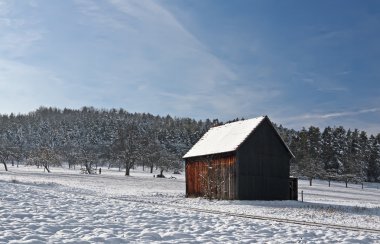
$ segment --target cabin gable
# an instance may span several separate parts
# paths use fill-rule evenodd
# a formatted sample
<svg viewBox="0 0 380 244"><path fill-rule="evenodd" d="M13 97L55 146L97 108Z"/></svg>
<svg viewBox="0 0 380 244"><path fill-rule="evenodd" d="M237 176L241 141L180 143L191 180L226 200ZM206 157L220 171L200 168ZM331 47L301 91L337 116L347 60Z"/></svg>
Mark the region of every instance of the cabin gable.
<svg viewBox="0 0 380 244"><path fill-rule="evenodd" d="M289 162L292 156L291 152L288 149L267 117L260 124L247 138L240 146L237 151L238 170L239 174L238 183L238 191L239 199L286 200L288 197Z"/></svg>

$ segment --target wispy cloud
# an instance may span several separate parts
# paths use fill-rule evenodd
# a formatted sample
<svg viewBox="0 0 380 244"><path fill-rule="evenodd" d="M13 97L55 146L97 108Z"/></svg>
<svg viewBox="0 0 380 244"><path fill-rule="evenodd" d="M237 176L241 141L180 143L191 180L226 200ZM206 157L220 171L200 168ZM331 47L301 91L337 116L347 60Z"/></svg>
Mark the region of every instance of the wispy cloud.
<svg viewBox="0 0 380 244"><path fill-rule="evenodd" d="M34 43L42 39L43 35L42 31L34 26L34 20L27 19L27 16L15 16L12 9L14 2L10 1L0 1L0 28L1 32L0 39L0 52L3 58L5 57L10 58L16 58L24 56L31 52L33 48ZM27 2L30 6L34 6L32 1Z"/></svg>
<svg viewBox="0 0 380 244"><path fill-rule="evenodd" d="M300 126L337 124L358 125L363 117L368 117L372 127L376 126L379 116L376 94L378 71L377 21L367 21L353 28L345 21L335 21L332 15L328 21L307 18L303 24L301 16L296 29L291 28L292 22L258 21L269 17L260 7L250 3L238 4L229 10L225 2L214 5L210 2L192 4L167 1L139 0L85 0L45 1L41 0L7 1L0 0L0 101L1 111L26 111L42 105L81 106L85 104L100 107L123 107L131 111L146 112L198 118L215 117L226 120L236 117L251 117L267 113L277 122L296 128ZM289 18L289 9L278 12L279 18ZM338 108L359 108L364 106L368 109L342 111ZM239 11L244 7L251 7L252 11ZM368 48L364 49L356 44L363 43ZM221 9L206 11L210 6ZM302 12L307 8L297 4ZM307 26L317 26L311 31ZM344 31L354 29L352 33Z"/></svg>
<svg viewBox="0 0 380 244"><path fill-rule="evenodd" d="M9 5L8 3L4 1L0 1L0 27L5 27L10 25L11 23L11 21L7 16L10 10L9 9Z"/></svg>
<svg viewBox="0 0 380 244"><path fill-rule="evenodd" d="M74 0L75 3L80 11L87 16L91 17L91 21L95 22L94 23L107 26L108 28L119 29L123 29L127 27L127 25L115 15L110 15L110 14L103 11L99 1L87 0ZM87 21L83 20L82 19L81 24L85 24L86 22Z"/></svg>
<svg viewBox="0 0 380 244"><path fill-rule="evenodd" d="M356 110L346 111L341 111L325 113L307 113L288 117L283 114L276 114L274 121L290 128L299 129L303 127L313 126L317 126L323 129L324 127L331 126L343 126L346 128L355 128L366 131L371 134L376 134L380 133L380 127L378 123L376 123L377 119L380 114L380 107L373 107L369 108L365 108Z"/></svg>
<svg viewBox="0 0 380 244"><path fill-rule="evenodd" d="M155 103L164 104L167 110L176 114L198 117L222 115L227 116L235 116L239 113L243 100L236 93L248 93L253 100L258 99L262 93L248 87L240 87L234 83L238 78L237 73L216 56L196 37L179 22L172 13L155 1L130 1L108 0L108 7L113 6L115 12L111 15L103 11L103 7L95 1L85 0L77 0L83 14L97 19L98 23L123 29L126 43L122 51L128 58L122 60L126 71L121 78L123 84L113 86L123 86L127 83L136 86L138 92L142 93L151 100L157 99ZM139 110L144 109L137 106L131 109Z"/></svg>
<svg viewBox="0 0 380 244"><path fill-rule="evenodd" d="M323 92L346 92L350 90L346 87L338 86L328 86L326 87L320 87L316 90Z"/></svg>
<svg viewBox="0 0 380 244"><path fill-rule="evenodd" d="M323 74L311 72L294 72L294 78L306 84L316 90L322 92L347 92L349 91L348 87L341 83L341 77L338 78L340 79L334 79L334 75L341 76L346 75L350 72L346 71L342 71L344 72L339 72L336 74L331 74L331 77L327 74Z"/></svg>
<svg viewBox="0 0 380 244"><path fill-rule="evenodd" d="M21 31L4 33L0 37L0 52L11 58L24 57L27 53L32 52L32 47L34 43L42 39L43 34L39 31L30 30L32 31L26 30L28 31Z"/></svg>
<svg viewBox="0 0 380 244"><path fill-rule="evenodd" d="M365 108L354 110L339 111L322 113L321 110L315 113L311 112L290 116L289 115L290 112L297 110L297 107L292 107L290 110L288 109L283 110L279 109L274 112L270 114L271 118L275 123L280 124L288 128L292 128L298 130L304 127L307 128L310 126L316 126L322 129L328 126L343 126L347 129L349 128L353 129L357 129L365 131L370 134L377 135L380 131L380 126L378 122L377 122L380 115L380 107L373 107Z"/></svg>
<svg viewBox="0 0 380 244"><path fill-rule="evenodd" d="M222 119L245 116L254 116L264 110L260 105L280 95L282 90L264 84L274 71L263 66L250 69L255 76L245 76L246 82L236 82L241 79L240 71L216 55L201 38L195 35L178 20L175 15L157 1L143 0L122 1L118 0L73 0L75 8L64 14L68 18L66 23L45 19L61 9L48 3L43 6L48 15L38 14L39 21L34 20L37 24L29 24L28 15L19 14L14 16L4 9L4 18L13 23L0 37L0 51L3 55L3 63L12 64L15 68L3 74L3 79L15 83L15 85L3 84L2 89L16 98L24 92L23 99L33 99L31 93L26 91L37 87L50 94L43 99L35 99L34 106L39 106L38 102L46 105L48 98L57 97L68 103L61 102L62 106L86 104L103 107L124 107L131 111L138 111L200 118L215 117ZM25 62L24 57L32 61L36 46L40 41L43 45L38 45L42 57L51 56L51 62L38 57L38 64ZM75 41L66 35L62 35L61 29L77 34ZM56 76L65 83L61 85L48 84ZM43 3L35 0L34 5ZM52 98L52 105L57 104ZM66 7L63 1L62 7Z"/></svg>
<svg viewBox="0 0 380 244"><path fill-rule="evenodd" d="M301 121L318 120L322 120L334 118L344 117L351 116L355 116L368 113L375 113L380 111L380 108L367 108L369 109L364 109L353 111L345 111L328 113L320 114L309 114L311 113L296 116L285 119L287 122L296 121Z"/></svg>

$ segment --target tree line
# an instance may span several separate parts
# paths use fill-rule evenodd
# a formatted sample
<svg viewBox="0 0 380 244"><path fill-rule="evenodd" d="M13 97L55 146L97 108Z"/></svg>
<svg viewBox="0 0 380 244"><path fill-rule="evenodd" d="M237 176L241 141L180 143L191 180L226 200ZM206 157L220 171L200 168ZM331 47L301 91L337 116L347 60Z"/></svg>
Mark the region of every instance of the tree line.
<svg viewBox="0 0 380 244"><path fill-rule="evenodd" d="M0 162L7 171L8 164L28 164L43 168L49 172L51 166L59 166L66 162L71 169L80 166L86 173L93 173L96 166L117 167L128 175L133 167L140 166L148 169L151 173L155 169L160 169L160 176L166 171L180 171L184 168L182 157L201 137L210 127L223 124L217 119L196 120L188 118L179 118L168 116L155 116L148 113L130 113L123 109L96 109L92 107L84 107L80 109L62 109L41 107L35 111L25 114L13 115L0 115ZM281 126L276 126L279 132L295 156L291 163L291 175L298 177L358 181L380 181L380 134L368 136L364 131L346 129L341 126L321 129L313 126L298 131ZM230 122L238 121L238 117Z"/></svg>
<svg viewBox="0 0 380 244"><path fill-rule="evenodd" d="M169 115L164 117L143 113L130 113L122 109L113 109L109 110L84 107L80 110L49 108L42 107L37 110L25 115L0 115L0 160L7 171L7 163L17 164L21 162L25 164L34 165L41 167L50 172L50 166L59 166L64 162L68 164L70 168L80 167L90 174L94 172L95 166L117 167L121 170L125 170L126 175L130 175L130 169L138 165L149 168L151 173L155 167L161 171L161 176L164 171L179 171L183 169L182 157L187 151L217 120L213 122L209 120L199 121L187 118L173 118Z"/></svg>
<svg viewBox="0 0 380 244"><path fill-rule="evenodd" d="M348 130L341 126L333 127L328 126L321 131L318 127L311 126L307 129L303 127L300 131L290 130L279 125L278 130L295 156L291 163L291 175L298 177L306 177L310 179L316 178L330 180L338 180L354 182L361 182L365 181L376 182L380 182L380 132L377 136L373 135L369 135L364 131L359 131L358 129Z"/></svg>

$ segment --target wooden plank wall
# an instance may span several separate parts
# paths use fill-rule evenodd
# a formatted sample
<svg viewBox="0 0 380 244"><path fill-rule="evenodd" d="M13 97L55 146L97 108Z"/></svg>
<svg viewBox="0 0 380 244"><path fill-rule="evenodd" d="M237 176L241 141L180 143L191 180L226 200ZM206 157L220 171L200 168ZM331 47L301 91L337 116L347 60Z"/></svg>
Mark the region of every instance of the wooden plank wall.
<svg viewBox="0 0 380 244"><path fill-rule="evenodd" d="M186 159L186 193L187 197L210 197L218 199L237 199L236 174L236 159L235 155L215 155L212 157L202 157L194 159Z"/></svg>
<svg viewBox="0 0 380 244"><path fill-rule="evenodd" d="M237 150L237 154L239 170L239 174L238 179L239 183L239 187L238 191L240 200L289 200L289 163L291 155L272 126L270 120L264 120Z"/></svg>

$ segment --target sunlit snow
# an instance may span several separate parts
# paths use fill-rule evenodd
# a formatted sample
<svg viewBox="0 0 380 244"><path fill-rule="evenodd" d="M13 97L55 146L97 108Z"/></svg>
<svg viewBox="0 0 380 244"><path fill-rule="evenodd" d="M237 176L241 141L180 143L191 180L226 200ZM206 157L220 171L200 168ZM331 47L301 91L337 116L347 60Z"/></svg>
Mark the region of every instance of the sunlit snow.
<svg viewBox="0 0 380 244"><path fill-rule="evenodd" d="M177 179L161 179L140 170L133 170L130 177L126 177L115 169L102 169L102 175L88 175L80 174L78 169L74 170L59 168L52 168L52 174L44 173L42 169L21 166L18 168L10 166L9 172L0 171L0 243L145 243L203 243L207 242L246 243L258 242L285 243L324 243L328 242L363 243L377 243L380 239L380 234L358 231L301 225L265 220L248 219L229 215L227 213L240 213L248 215L272 217L365 228L380 229L380 191L378 184L365 184L363 189L358 185L350 185L346 189L344 183L333 182L330 188L326 181L315 181L311 188L306 181L300 181L300 189L304 194L304 202L286 201L210 201L198 198L194 199L185 199L185 184L183 175L166 174ZM199 212L188 208L217 210L223 213L218 214Z"/></svg>
<svg viewBox="0 0 380 244"><path fill-rule="evenodd" d="M263 120L266 117L261 116L256 118L229 123L219 126L211 128L208 132L204 134L200 140L184 155L184 158L205 155L228 152L235 151L237 148L249 135Z"/></svg>

